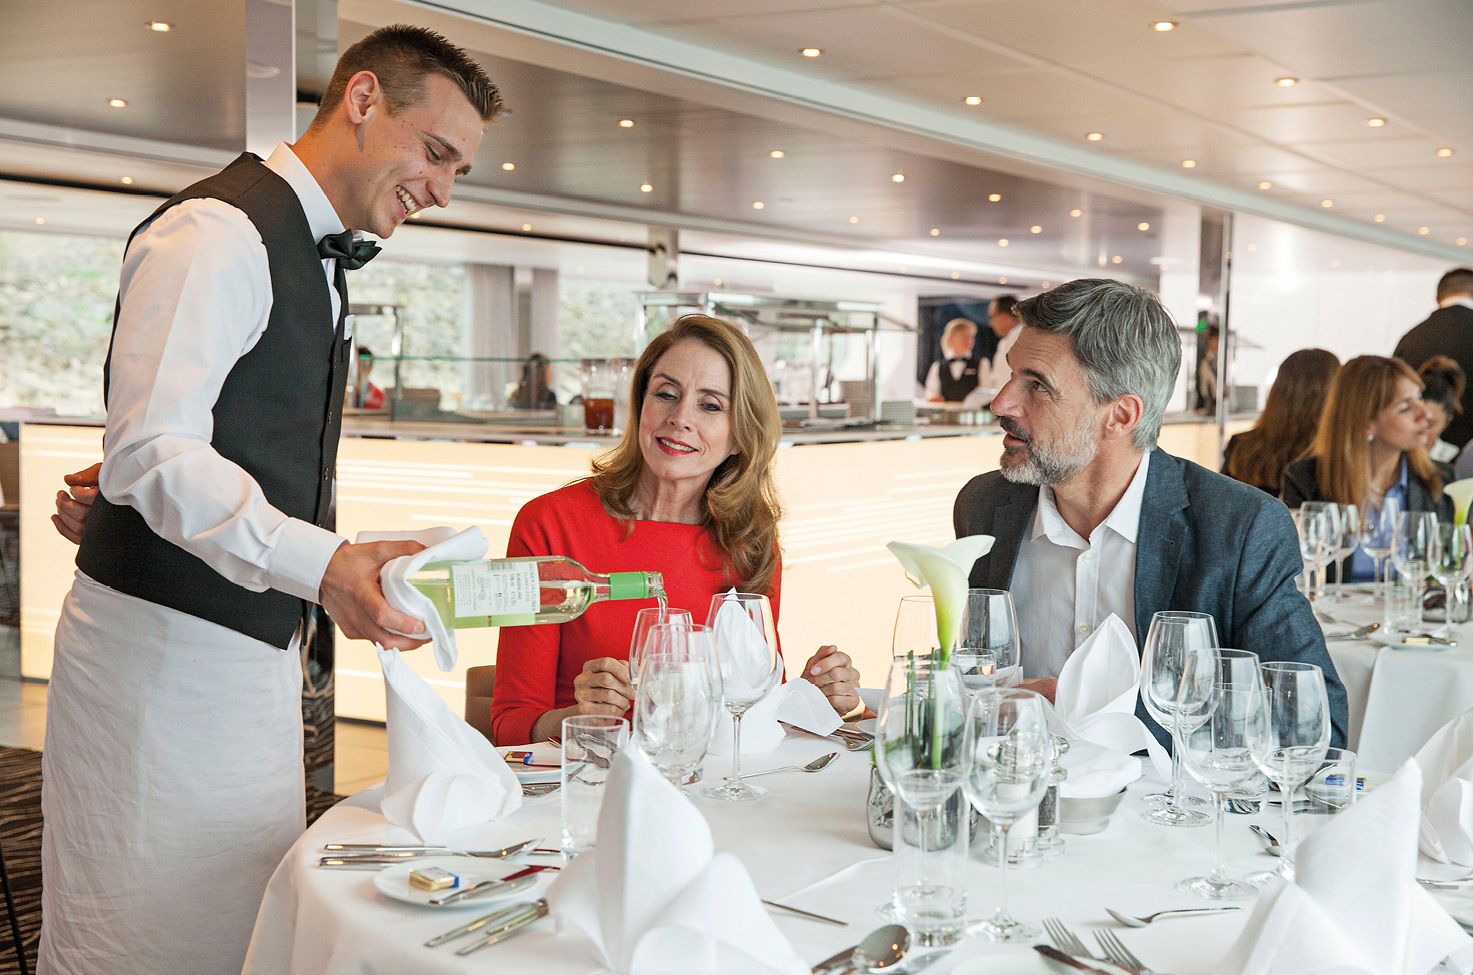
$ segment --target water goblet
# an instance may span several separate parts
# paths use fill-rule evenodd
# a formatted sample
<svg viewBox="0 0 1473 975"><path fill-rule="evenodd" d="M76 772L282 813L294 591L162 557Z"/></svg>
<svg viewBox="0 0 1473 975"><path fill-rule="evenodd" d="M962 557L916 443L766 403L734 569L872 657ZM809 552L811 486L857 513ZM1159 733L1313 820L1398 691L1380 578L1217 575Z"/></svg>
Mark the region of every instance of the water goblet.
<svg viewBox="0 0 1473 975"><path fill-rule="evenodd" d="M1336 567L1336 580L1338 584L1338 591L1333 598L1337 601L1345 601L1348 597L1344 590L1347 582L1345 560L1352 555L1358 545L1361 519L1358 506L1354 504L1339 504L1339 529L1336 539L1335 549L1331 561Z"/></svg>
<svg viewBox="0 0 1473 975"><path fill-rule="evenodd" d="M1443 522L1438 524L1436 534L1432 537L1428 552L1430 573L1445 590L1443 625L1437 634L1445 638L1451 635L1451 623L1455 617L1454 604L1463 582L1473 575L1473 528L1466 524L1455 524Z"/></svg>
<svg viewBox="0 0 1473 975"><path fill-rule="evenodd" d="M1370 497L1360 507L1360 519L1358 537L1360 548L1371 558L1373 565L1373 581L1376 591L1368 601L1373 603L1381 601L1384 597L1385 564L1391 553L1396 538L1396 529L1400 514L1400 507L1395 498L1386 498L1373 505Z"/></svg>
<svg viewBox="0 0 1473 975"><path fill-rule="evenodd" d="M1294 818L1292 812L1296 793L1322 765L1330 739L1330 712L1323 672L1318 666L1294 661L1263 662L1259 667L1265 695L1265 718L1249 742L1255 763L1279 788L1284 810L1284 823L1280 839L1283 850L1277 870L1249 876L1249 882L1256 882L1275 873L1289 880L1294 878L1293 843Z"/></svg>
<svg viewBox="0 0 1473 975"><path fill-rule="evenodd" d="M1305 595L1312 601L1318 597L1318 579L1339 545L1339 509L1334 503L1305 501L1293 514L1298 536L1301 555L1305 568Z"/></svg>
<svg viewBox="0 0 1473 975"><path fill-rule="evenodd" d="M777 686L783 673L783 663L777 648L777 636L769 601L765 595L731 592L713 597L708 617L721 681L723 703L733 717L732 769L724 784L705 789L702 794L710 798L727 801L752 801L766 795L765 789L742 782L740 772L740 731L742 715Z"/></svg>
<svg viewBox="0 0 1473 975"><path fill-rule="evenodd" d="M969 589L953 658L963 670L963 678L969 688L975 689L985 685L1016 686L1020 681L1018 624L1012 595L1005 590ZM990 673L980 669L974 664L974 659L984 663L990 653L993 668Z"/></svg>
<svg viewBox="0 0 1473 975"><path fill-rule="evenodd" d="M630 682L637 694L642 655L645 651L651 629L654 626L673 623L691 625L693 621L690 611L674 608L649 607L637 611L630 644L629 661Z"/></svg>
<svg viewBox="0 0 1473 975"><path fill-rule="evenodd" d="M711 663L714 658L709 628L665 624L653 628L641 664L641 678L634 698L633 739L659 772L679 788L703 761L721 709L720 680L713 680Z"/></svg>
<svg viewBox="0 0 1473 975"><path fill-rule="evenodd" d="M1174 744L1178 738L1177 715L1183 674L1188 660L1195 656L1210 658L1218 643L1214 620L1209 614L1180 611L1165 611L1154 614L1143 649L1140 682L1140 697L1147 712L1159 725L1172 733ZM1142 815L1145 820L1159 825L1180 826L1203 826L1212 821L1208 815L1186 807L1201 804L1201 800L1185 796L1180 751L1180 747L1172 747L1172 782L1168 792L1149 795L1145 799L1159 807Z"/></svg>

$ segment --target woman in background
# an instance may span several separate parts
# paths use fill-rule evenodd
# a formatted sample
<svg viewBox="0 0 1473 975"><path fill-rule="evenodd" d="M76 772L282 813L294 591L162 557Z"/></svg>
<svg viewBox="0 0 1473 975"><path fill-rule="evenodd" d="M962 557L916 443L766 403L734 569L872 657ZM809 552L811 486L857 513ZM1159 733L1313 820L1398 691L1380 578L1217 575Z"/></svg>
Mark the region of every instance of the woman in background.
<svg viewBox="0 0 1473 975"><path fill-rule="evenodd" d="M1455 416L1462 412L1461 401L1466 383L1465 374L1456 361L1447 356L1439 355L1425 361L1416 372L1424 384L1422 395L1423 402L1430 415L1431 423L1426 444L1429 456L1438 466L1444 480L1452 480L1452 463L1458 456L1459 448L1441 439L1441 435Z"/></svg>
<svg viewBox="0 0 1473 975"><path fill-rule="evenodd" d="M1305 453L1315 435L1331 384L1341 363L1334 354L1322 348L1296 350L1283 361L1267 396L1263 410L1253 427L1232 437L1224 450L1222 473L1274 495L1279 496L1284 468Z"/></svg>

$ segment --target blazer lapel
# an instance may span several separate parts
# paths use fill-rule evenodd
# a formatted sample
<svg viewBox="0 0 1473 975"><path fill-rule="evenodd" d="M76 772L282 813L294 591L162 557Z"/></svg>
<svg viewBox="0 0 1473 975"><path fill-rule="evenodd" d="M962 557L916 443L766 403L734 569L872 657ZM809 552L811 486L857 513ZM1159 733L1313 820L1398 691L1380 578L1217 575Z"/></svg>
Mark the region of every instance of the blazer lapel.
<svg viewBox="0 0 1473 975"><path fill-rule="evenodd" d="M1181 555L1181 542L1187 527L1182 512L1188 501L1178 459L1156 449L1151 454L1136 541L1135 592L1135 610L1138 639L1144 640L1154 613L1171 608Z"/></svg>
<svg viewBox="0 0 1473 975"><path fill-rule="evenodd" d="M1009 501L999 505L993 511L992 523L986 533L995 538L994 549L974 567L970 580L972 587L1008 590L1018 554L1037 501L1037 487L1027 486L1020 492L1015 491Z"/></svg>

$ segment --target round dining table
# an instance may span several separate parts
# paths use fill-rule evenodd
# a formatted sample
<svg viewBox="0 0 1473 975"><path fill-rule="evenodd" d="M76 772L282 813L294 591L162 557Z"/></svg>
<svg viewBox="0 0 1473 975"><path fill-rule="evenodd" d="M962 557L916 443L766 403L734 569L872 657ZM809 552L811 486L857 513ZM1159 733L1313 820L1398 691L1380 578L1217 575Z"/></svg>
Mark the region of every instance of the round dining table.
<svg viewBox="0 0 1473 975"><path fill-rule="evenodd" d="M591 948L576 930L560 930L555 915L535 922L511 938L461 958L454 953L463 940L430 949L424 942L499 906L454 910L402 903L378 891L372 873L319 868L327 843L413 843L417 839L387 822L379 810L380 789L374 786L339 803L307 830L284 859L270 882L255 928L245 972L260 975L391 975L491 971L549 975L584 975L602 970ZM769 794L759 802L725 803L693 797L711 829L716 850L738 855L762 898L845 922L841 927L774 910L772 916L799 956L811 965L856 942L883 922L878 912L892 891L892 856L871 842L865 822L872 756L827 739L791 731L774 752L742 756L743 772L805 763L832 750L839 756L819 773L787 772L762 777ZM1142 822L1143 796L1162 785L1148 768L1144 777L1131 785L1103 832L1064 836L1064 851L1009 872L1010 910L1021 920L1059 919L1095 949L1094 932L1108 927L1153 970L1184 975L1211 972L1241 931L1253 902L1237 913L1166 919L1136 930L1112 921L1105 907L1140 915L1168 909L1205 906L1209 903L1175 888L1178 881L1212 868L1212 828L1169 828ZM439 840L458 849L492 849L539 837L537 846L556 847L560 829L560 795L526 799L520 810L502 819ZM928 973L1059 972L1026 944L1000 944L969 936L923 970ZM1259 814L1228 816L1223 840L1227 867L1237 877L1276 865L1247 826L1253 821L1277 832L1280 813L1266 805ZM968 864L968 917L985 920L998 906L999 871L977 856L987 829L984 821ZM707 781L727 773L730 758L709 755L703 770ZM558 864L558 856L520 855L505 868L534 863ZM550 880L543 880L523 897L539 897Z"/></svg>

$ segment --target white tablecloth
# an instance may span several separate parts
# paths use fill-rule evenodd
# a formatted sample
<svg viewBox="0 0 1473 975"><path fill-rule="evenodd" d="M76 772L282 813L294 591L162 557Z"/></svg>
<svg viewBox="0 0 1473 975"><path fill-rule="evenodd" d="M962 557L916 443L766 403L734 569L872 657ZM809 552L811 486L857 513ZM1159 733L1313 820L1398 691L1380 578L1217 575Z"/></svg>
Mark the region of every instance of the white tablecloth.
<svg viewBox="0 0 1473 975"><path fill-rule="evenodd" d="M1369 640L1355 641L1327 640L1330 655L1347 690L1350 716L1349 747L1357 753L1359 768L1390 773L1414 753L1443 725L1473 707L1473 623L1453 626L1453 638L1459 646L1450 648L1433 646L1404 649L1383 646ZM1343 633L1359 625L1382 619L1382 608L1353 596L1348 600L1316 600L1316 610L1347 623L1321 622L1326 634Z"/></svg>
<svg viewBox="0 0 1473 975"><path fill-rule="evenodd" d="M369 872L335 872L315 867L327 842L404 842L409 839L377 813L378 790L373 787L334 807L303 835L273 877L259 915L246 972L258 975L391 975L485 971L578 975L601 970L580 935L556 932L553 919L539 921L518 936L462 959L452 954L460 941L432 950L422 942L491 910L434 911L397 902L377 893ZM794 734L772 754L743 758L747 771L805 762L834 749L840 757L820 774L787 773L760 778L771 794L758 803L727 804L696 800L713 830L716 847L741 856L761 896L848 921L845 929L774 913L777 922L803 958L814 963L859 940L882 922L876 911L891 887L890 855L871 844L864 824L870 753L846 751L828 741ZM1185 975L1210 971L1236 936L1247 913L1168 920L1137 931L1122 929L1105 915L1104 906L1139 914L1206 903L1174 889L1176 881L1211 868L1213 830L1155 827L1140 821L1141 796L1160 785L1149 775L1132 787L1104 833L1066 837L1066 853L1011 875L1011 906L1015 916L1035 922L1047 915L1061 918L1088 940L1091 930L1110 927L1153 968ZM491 849L536 836L556 847L561 799L555 794L530 801L511 818L460 838L456 846ZM1225 836L1226 861L1235 874L1270 868L1277 862L1265 854L1245 824L1256 821L1276 830L1277 813L1229 817ZM926 972L943 975L967 959L990 954L1013 954L1032 971L1031 949L971 939ZM986 918L996 906L997 869L974 860L969 887L969 914ZM724 773L730 760L712 756L705 763L708 783ZM527 862L556 862L553 858L533 857Z"/></svg>

